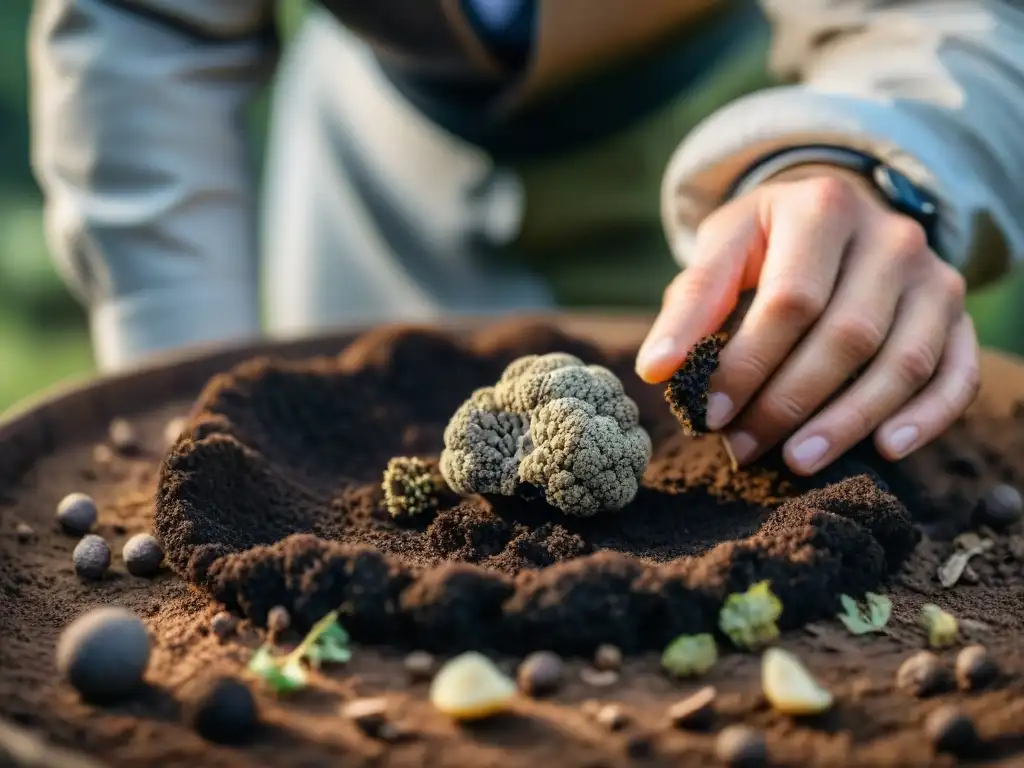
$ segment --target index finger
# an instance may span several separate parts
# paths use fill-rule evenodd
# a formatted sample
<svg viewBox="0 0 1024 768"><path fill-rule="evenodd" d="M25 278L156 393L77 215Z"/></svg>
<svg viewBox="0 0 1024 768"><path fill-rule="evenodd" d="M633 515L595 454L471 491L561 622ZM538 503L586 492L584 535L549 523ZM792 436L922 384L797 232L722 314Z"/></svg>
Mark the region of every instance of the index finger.
<svg viewBox="0 0 1024 768"><path fill-rule="evenodd" d="M694 263L678 275L666 289L661 310L638 353L636 370L641 379L651 384L665 381L678 369L693 346L703 337L718 330L737 304L739 294L746 286L750 255L765 250L758 216L739 205L731 209L722 209L699 232Z"/></svg>

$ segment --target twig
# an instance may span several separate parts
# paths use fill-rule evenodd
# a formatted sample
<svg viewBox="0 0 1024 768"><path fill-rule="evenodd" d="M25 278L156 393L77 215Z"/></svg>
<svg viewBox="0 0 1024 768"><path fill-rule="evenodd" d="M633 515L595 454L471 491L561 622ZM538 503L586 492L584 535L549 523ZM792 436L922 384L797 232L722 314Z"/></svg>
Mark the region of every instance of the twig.
<svg viewBox="0 0 1024 768"><path fill-rule="evenodd" d="M728 438L724 433L720 433L719 436L720 440L729 460L730 468L733 473L737 472L739 468L739 464Z"/></svg>

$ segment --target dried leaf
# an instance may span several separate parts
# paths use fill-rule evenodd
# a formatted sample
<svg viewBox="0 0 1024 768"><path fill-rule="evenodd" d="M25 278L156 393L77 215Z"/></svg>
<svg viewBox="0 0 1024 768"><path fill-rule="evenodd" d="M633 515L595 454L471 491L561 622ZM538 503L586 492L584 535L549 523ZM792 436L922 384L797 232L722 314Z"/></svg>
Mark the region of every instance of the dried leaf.
<svg viewBox="0 0 1024 768"><path fill-rule="evenodd" d="M954 542L961 550L953 553L938 569L938 577L943 587L948 588L956 584L961 578L970 559L989 550L995 544L990 538L982 539L976 533L968 532L957 537Z"/></svg>

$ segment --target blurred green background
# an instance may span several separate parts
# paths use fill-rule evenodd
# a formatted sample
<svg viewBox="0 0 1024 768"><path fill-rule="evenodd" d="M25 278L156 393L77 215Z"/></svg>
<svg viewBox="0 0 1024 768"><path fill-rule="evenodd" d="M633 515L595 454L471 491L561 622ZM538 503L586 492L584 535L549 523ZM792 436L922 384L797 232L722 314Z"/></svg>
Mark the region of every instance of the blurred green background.
<svg viewBox="0 0 1024 768"><path fill-rule="evenodd" d="M48 386L70 377L88 375L93 369L83 313L52 269L43 236L41 197L29 166L30 132L27 119L26 27L31 8L29 0L8 0L0 4L0 411ZM970 308L985 344L1024 354L1024 272L1019 272L970 298ZM299 23L304 0L285 0L280 7L281 23L286 39ZM262 143L266 121L266 94L253 106L251 127L259 147Z"/></svg>

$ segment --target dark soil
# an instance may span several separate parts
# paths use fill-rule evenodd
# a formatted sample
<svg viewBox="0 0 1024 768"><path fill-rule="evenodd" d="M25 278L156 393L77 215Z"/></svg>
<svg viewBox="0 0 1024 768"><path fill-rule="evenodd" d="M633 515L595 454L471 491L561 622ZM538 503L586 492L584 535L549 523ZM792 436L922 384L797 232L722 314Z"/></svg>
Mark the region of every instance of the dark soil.
<svg viewBox="0 0 1024 768"><path fill-rule="evenodd" d="M1024 487L1024 405L1011 414L1013 400L1024 400L1024 369L984 368L984 401L939 441L898 466L885 465L866 445L810 483L787 476L775 456L753 471L731 475L717 439L683 437L658 387L643 387L631 373L632 354L609 355L545 329L514 326L479 333L469 348L435 335L385 332L364 336L338 358L292 365L256 362L210 383L186 433L165 463L164 424L193 405L172 401L131 417L139 448L112 457L105 427L85 442L60 443L14 487L0 489L8 503L0 507L0 718L112 766L484 766L716 766L715 738L726 726L743 724L763 732L773 764L796 766L952 765L928 742L928 715L952 703L971 718L980 739L964 762L1011 766L1024 758L1024 525L981 533L995 542L950 590L939 586L935 570L954 549L948 538L971 526L975 503L998 482ZM394 453L436 459L446 418L472 387L492 382L507 361L522 354L556 350L609 363L637 400L656 449L639 498L625 511L582 521L517 501L444 503L429 523L395 523L381 507L380 472ZM400 646L449 651L479 642L509 651L555 646L580 653L609 640L628 651L618 683L599 689L580 681L586 659L568 659L566 687L541 701L522 700L512 715L471 727L458 727L430 707L426 682L409 683ZM771 578L783 601L786 626L814 620L781 638L835 695L836 708L819 718L794 719L772 712L761 695L758 655L726 652L709 675L691 682L670 680L659 669L660 644L676 632L711 626L716 599L761 577ZM297 625L281 641L297 643L301 626L340 603L357 642L351 664L315 675L312 687L284 700L253 687L264 727L244 746L217 745L194 730L195 691L219 677L245 680L244 664L266 635L259 625L275 603L290 607ZM86 704L57 676L53 654L61 629L86 610L107 604L125 605L143 617L154 642L145 691L120 706ZM917 619L922 602L936 602L961 620L960 643L937 655L951 674L959 648L981 642L1001 669L997 680L977 692L949 691L920 700L895 688L895 671L924 641ZM77 490L95 497L101 514L93 532L109 542L114 561L102 581L76 578L70 555L78 539L61 531L53 515L60 498ZM885 634L853 638L833 619L835 593L870 588L891 595L895 611ZM169 561L186 579L165 568L153 579L130 576L119 553L132 534L153 531L156 498ZM369 736L338 713L346 702L379 695L388 701L387 718L404 736L387 742ZM699 732L672 727L670 707L708 684L718 689L710 725ZM9 728L0 721L0 765L93 766L92 762L17 761ZM222 601L243 617L236 633L221 640L210 629ZM628 723L614 732L593 720L593 700L620 707ZM906 506L925 535L911 554ZM499 653L494 656L510 673L522 656Z"/></svg>
<svg viewBox="0 0 1024 768"><path fill-rule="evenodd" d="M420 332L372 337L340 358L288 364L258 360L216 380L201 397L192 424L164 464L155 525L174 570L262 626L271 607L282 604L304 628L337 606L354 639L448 652L474 648L519 653L542 648L585 655L606 641L627 652L660 649L678 634L713 631L724 597L767 578L786 607L781 624L790 629L837 613L840 593L860 596L902 565L919 537L906 509L849 460L832 472L855 476L825 491L801 497L782 472L761 469L720 480L717 495L705 489L704 469L719 457L713 441L697 445L680 434L667 407L644 407L643 422L656 438L653 460L636 500L621 511L584 519L571 518L542 503L508 499L450 499L433 518L413 527L394 521L382 504L381 476L391 456L410 454L437 457L448 418L473 389L495 382L505 366L523 351L571 351L586 362L606 365L630 382L630 358L613 359L580 342L548 332L540 338L489 339L466 347L444 336Z"/></svg>

